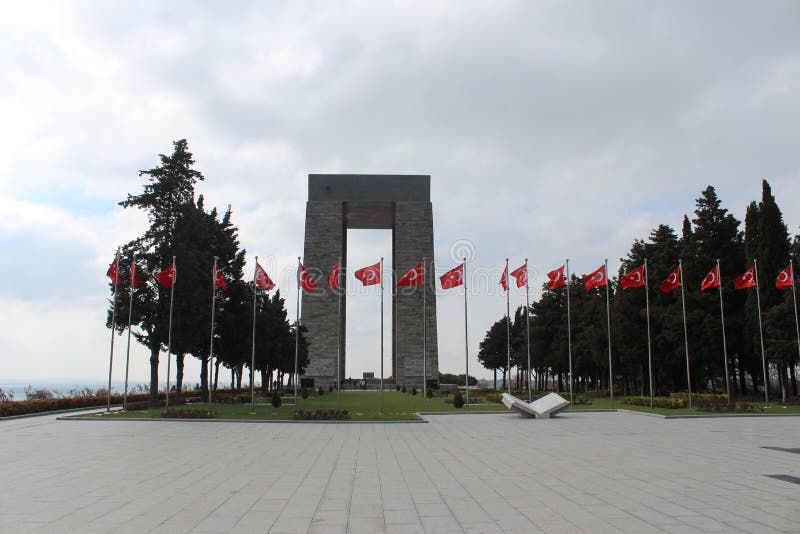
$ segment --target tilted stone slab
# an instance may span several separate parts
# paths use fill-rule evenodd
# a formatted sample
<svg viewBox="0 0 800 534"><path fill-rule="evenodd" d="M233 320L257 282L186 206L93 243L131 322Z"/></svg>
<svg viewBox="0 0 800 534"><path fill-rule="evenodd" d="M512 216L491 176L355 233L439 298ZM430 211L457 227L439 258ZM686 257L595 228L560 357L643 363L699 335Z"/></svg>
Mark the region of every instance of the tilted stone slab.
<svg viewBox="0 0 800 534"><path fill-rule="evenodd" d="M556 415L563 410L570 404L567 400L555 393L551 393L540 398L530 403L521 400L507 393L502 393L501 402L508 408L526 417L540 418L547 419Z"/></svg>

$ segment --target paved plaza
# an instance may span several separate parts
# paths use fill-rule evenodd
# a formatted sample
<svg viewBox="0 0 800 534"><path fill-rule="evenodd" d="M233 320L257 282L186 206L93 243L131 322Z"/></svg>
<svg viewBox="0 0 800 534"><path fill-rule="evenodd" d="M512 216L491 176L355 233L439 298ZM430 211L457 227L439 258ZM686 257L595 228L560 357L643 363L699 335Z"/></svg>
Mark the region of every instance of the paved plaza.
<svg viewBox="0 0 800 534"><path fill-rule="evenodd" d="M0 497L0 529L4 532L315 532L411 533L422 532L635 532L800 532L800 417L685 419L666 420L645 415L609 413L567 413L553 420L524 419L514 414L454 415L428 416L428 424L311 424L100 421L59 421L47 416L0 422L3 491ZM773 478L768 475L788 475L788 479Z"/></svg>

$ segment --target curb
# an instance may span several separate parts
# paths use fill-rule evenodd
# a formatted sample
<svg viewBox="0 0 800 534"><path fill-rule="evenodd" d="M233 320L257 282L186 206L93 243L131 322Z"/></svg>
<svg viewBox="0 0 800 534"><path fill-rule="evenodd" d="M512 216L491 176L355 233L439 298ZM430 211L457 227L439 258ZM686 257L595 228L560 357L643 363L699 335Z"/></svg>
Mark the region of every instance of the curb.
<svg viewBox="0 0 800 534"><path fill-rule="evenodd" d="M208 419L152 418L118 418L106 419L89 417L90 413L86 415L58 417L57 420L64 421L83 421L106 422L110 421L119 422L155 422L166 423L170 422L189 423L242 423L257 424L261 423L274 424L427 424L429 421L423 420L382 421L370 420L359 421L347 420L301 420L285 419L273 420L267 419L261 420L239 419Z"/></svg>
<svg viewBox="0 0 800 534"><path fill-rule="evenodd" d="M16 415L0 417L0 422L8 420L13 420L41 416L53 415L83 411L102 409L106 409L106 405L101 406L91 406L76 408L57 410ZM111 405L111 409L121 409L123 405L119 404L117 405Z"/></svg>

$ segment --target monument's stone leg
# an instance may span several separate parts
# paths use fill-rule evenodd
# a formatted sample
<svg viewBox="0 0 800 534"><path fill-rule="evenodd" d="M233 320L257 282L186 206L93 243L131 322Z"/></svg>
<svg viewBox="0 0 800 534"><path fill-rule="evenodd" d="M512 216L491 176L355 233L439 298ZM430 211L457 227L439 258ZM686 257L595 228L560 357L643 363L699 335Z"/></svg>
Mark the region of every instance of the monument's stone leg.
<svg viewBox="0 0 800 534"><path fill-rule="evenodd" d="M317 287L313 293L302 295L301 322L306 326L310 361L305 373L305 377L314 378L316 387L335 384L337 348L337 309L339 302L337 294L327 289L327 274L340 257L345 265L346 241L347 236L343 213L343 203L335 201L308 201L306 212L306 232L304 258L304 266L317 281ZM341 339L342 376L345 376L344 360L345 349L345 301L342 297ZM342 275L342 284L347 283Z"/></svg>
<svg viewBox="0 0 800 534"><path fill-rule="evenodd" d="M438 361L436 319L435 284L432 220L432 207L430 202L396 202L393 247L393 264L399 277L425 258L427 262L426 269L427 279L424 285L397 289L394 306L396 317L396 352L393 366L397 372L396 383L401 384L421 386L423 379L423 330L427 338L426 347L427 377L438 381ZM423 328L423 287L426 292L425 299L427 328Z"/></svg>

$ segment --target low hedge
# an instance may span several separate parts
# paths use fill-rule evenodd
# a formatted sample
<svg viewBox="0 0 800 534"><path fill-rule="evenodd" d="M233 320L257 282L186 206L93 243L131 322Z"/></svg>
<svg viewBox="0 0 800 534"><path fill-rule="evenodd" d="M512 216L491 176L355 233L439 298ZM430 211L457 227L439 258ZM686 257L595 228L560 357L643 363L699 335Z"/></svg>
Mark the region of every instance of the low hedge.
<svg viewBox="0 0 800 534"><path fill-rule="evenodd" d="M105 395L89 395L85 396L65 397L56 397L38 400L13 401L0 403L0 417L14 416L53 411L106 406L109 398ZM127 398L128 402L128 409L146 409L149 405L149 394L129 394ZM122 404L124 395L118 394L111 394L111 404ZM178 404L172 393L169 404ZM165 397L163 392L160 396L160 402L163 407ZM143 405L143 408L131 408L132 405L137 406Z"/></svg>
<svg viewBox="0 0 800 534"><path fill-rule="evenodd" d="M686 407L686 400L680 398L670 397L654 397L652 401L652 406L655 407L669 409L677 409ZM638 406L644 406L649 407L651 401L650 397L634 396L636 397L622 397L622 403Z"/></svg>
<svg viewBox="0 0 800 534"><path fill-rule="evenodd" d="M349 420L351 417L347 410L319 410L313 411L299 410L292 418L296 420Z"/></svg>
<svg viewBox="0 0 800 534"><path fill-rule="evenodd" d="M212 418L214 417L214 413L206 408L168 408L161 413L162 418L194 419L201 419Z"/></svg>

